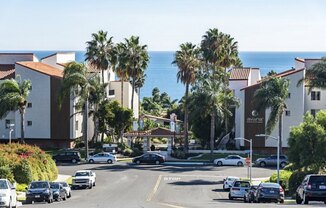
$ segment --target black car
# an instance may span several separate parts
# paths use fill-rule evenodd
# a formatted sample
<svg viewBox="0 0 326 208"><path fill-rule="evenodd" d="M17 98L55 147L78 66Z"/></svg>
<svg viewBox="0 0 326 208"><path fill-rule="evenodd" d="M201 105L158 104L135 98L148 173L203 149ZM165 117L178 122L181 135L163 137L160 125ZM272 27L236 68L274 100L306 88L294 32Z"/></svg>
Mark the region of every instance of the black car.
<svg viewBox="0 0 326 208"><path fill-rule="evenodd" d="M47 181L34 181L29 184L26 194L26 203L38 202L42 202L45 201L49 203L52 203L53 201L53 196L51 187L49 182Z"/></svg>
<svg viewBox="0 0 326 208"><path fill-rule="evenodd" d="M66 191L63 187L62 184L61 184L57 182L54 182L50 183L50 186L52 190L53 198L54 200L59 201L64 200L64 202L67 198L67 194Z"/></svg>
<svg viewBox="0 0 326 208"><path fill-rule="evenodd" d="M80 162L81 158L80 153L77 151L63 151L65 152L61 152L56 155L52 157L55 162L68 162L75 163Z"/></svg>
<svg viewBox="0 0 326 208"><path fill-rule="evenodd" d="M160 164L165 162L165 157L159 154L153 153L146 153L142 155L134 158L133 161L133 163L139 164L143 163L152 164Z"/></svg>
<svg viewBox="0 0 326 208"><path fill-rule="evenodd" d="M247 203L255 202L255 197L257 189L257 186L251 186L250 188L244 196L244 201L245 203L249 202Z"/></svg>
<svg viewBox="0 0 326 208"><path fill-rule="evenodd" d="M326 203L326 175L317 175L313 174L311 175L307 175L304 179L300 186L297 188L296 193L296 203L300 205L303 201L304 204L308 204L310 200L311 201L324 201L325 205Z"/></svg>
<svg viewBox="0 0 326 208"><path fill-rule="evenodd" d="M259 203L262 202L276 202L284 203L284 191L282 187L279 184L275 183L261 183L257 188L257 189L254 201Z"/></svg>

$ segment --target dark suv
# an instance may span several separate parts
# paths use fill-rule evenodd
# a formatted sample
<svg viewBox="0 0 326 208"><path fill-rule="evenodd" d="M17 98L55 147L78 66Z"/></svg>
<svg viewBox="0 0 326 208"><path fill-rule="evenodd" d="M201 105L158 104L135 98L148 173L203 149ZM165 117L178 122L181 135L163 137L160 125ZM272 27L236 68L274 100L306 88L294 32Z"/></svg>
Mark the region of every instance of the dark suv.
<svg viewBox="0 0 326 208"><path fill-rule="evenodd" d="M300 186L297 188L296 193L296 203L300 205L303 201L304 204L308 204L310 200L311 201L324 201L325 205L326 203L326 175L307 175L304 179Z"/></svg>
<svg viewBox="0 0 326 208"><path fill-rule="evenodd" d="M29 184L26 194L26 202L27 204L30 203L37 201L39 202L44 201L51 203L53 202L53 197L52 190L48 181L34 181Z"/></svg>
<svg viewBox="0 0 326 208"><path fill-rule="evenodd" d="M52 157L55 162L68 162L75 163L80 162L81 158L80 153L77 151L63 151L65 152L61 152L56 155Z"/></svg>
<svg viewBox="0 0 326 208"><path fill-rule="evenodd" d="M266 158L260 158L255 161L255 165L262 167L269 166L277 166L277 155L272 155ZM288 161L288 158L284 155L280 155L279 161L281 169L282 168L283 168L287 165Z"/></svg>

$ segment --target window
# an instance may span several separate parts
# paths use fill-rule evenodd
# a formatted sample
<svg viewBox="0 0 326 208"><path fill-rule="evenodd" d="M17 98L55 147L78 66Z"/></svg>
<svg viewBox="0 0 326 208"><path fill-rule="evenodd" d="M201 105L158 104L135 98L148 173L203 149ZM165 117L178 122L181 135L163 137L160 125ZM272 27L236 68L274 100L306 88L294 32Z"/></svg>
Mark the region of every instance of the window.
<svg viewBox="0 0 326 208"><path fill-rule="evenodd" d="M288 98L291 98L291 93L288 93Z"/></svg>
<svg viewBox="0 0 326 208"><path fill-rule="evenodd" d="M285 111L285 116L290 116L291 114L292 113L288 110Z"/></svg>
<svg viewBox="0 0 326 208"><path fill-rule="evenodd" d="M115 90L109 90L109 95L115 95Z"/></svg>
<svg viewBox="0 0 326 208"><path fill-rule="evenodd" d="M6 119L5 122L5 128L8 129L10 128L11 120Z"/></svg>
<svg viewBox="0 0 326 208"><path fill-rule="evenodd" d="M317 109L311 109L311 112L310 112L312 116L314 116L315 117L319 110Z"/></svg>
<svg viewBox="0 0 326 208"><path fill-rule="evenodd" d="M78 130L79 123L77 119L75 122L75 130Z"/></svg>
<svg viewBox="0 0 326 208"><path fill-rule="evenodd" d="M312 91L311 94L311 100L320 100L320 91Z"/></svg>
<svg viewBox="0 0 326 208"><path fill-rule="evenodd" d="M32 121L27 121L27 126L32 126Z"/></svg>
<svg viewBox="0 0 326 208"><path fill-rule="evenodd" d="M27 108L32 108L32 103L28 103L27 106Z"/></svg>

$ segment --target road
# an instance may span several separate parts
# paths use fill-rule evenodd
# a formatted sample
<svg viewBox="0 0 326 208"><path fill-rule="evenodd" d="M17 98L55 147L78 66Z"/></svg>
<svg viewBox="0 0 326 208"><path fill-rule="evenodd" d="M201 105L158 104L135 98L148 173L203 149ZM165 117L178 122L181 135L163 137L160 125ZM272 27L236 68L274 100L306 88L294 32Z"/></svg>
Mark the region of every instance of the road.
<svg viewBox="0 0 326 208"><path fill-rule="evenodd" d="M302 206L295 205L293 201L284 205L276 204L245 204L240 200L236 200L232 201L227 199L228 193L222 190L222 179L229 175L243 177L247 176L247 167L225 167L203 166L184 166L162 165L136 165L125 163L117 163L112 165L104 164L87 164L58 166L60 174L72 175L76 170L83 169L90 169L96 172L97 176L97 185L93 189L77 190L72 191L73 196L66 201L56 202L52 204L38 203L31 205L24 205L23 208L42 207L54 207L103 208L111 207L116 208L177 208L228 207L232 208L245 207L301 207ZM275 170L259 168L253 168L253 178L261 178L270 176ZM326 207L323 203L315 203L304 207Z"/></svg>

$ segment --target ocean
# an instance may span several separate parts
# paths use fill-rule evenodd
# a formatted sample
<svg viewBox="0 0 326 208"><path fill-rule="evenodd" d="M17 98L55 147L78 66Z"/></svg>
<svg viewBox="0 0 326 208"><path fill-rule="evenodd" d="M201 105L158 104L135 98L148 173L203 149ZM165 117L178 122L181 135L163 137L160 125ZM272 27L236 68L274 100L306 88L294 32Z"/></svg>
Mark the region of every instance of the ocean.
<svg viewBox="0 0 326 208"><path fill-rule="evenodd" d="M166 92L170 95L171 99L180 99L184 94L185 87L179 82L178 84L176 76L177 67L171 64L174 58L174 51L149 51L150 58L150 62L146 71L146 78L144 86L141 90L141 98L151 96L152 89L155 87L159 88L161 92ZM326 52L239 52L244 67L257 67L261 69L261 76L266 75L271 70L279 72L289 69L294 66L294 58L298 57L303 58L320 58L326 56ZM33 52L39 59L58 51L23 51L26 52ZM84 51L76 51L76 61L84 61Z"/></svg>

